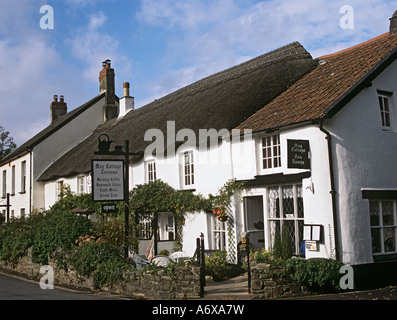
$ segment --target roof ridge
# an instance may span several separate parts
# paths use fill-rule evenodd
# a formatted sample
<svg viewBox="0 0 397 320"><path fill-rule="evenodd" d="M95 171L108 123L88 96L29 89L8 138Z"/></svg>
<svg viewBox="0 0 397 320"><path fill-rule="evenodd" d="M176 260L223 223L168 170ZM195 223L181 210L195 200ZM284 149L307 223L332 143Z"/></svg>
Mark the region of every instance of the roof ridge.
<svg viewBox="0 0 397 320"><path fill-rule="evenodd" d="M354 50L356 49L372 43L373 42L379 40L388 36L389 34L389 32L388 32L375 37L363 42L348 48L343 49L339 51L329 54L324 55L317 58L315 59L318 60L323 60L330 57L336 56L349 51Z"/></svg>
<svg viewBox="0 0 397 320"><path fill-rule="evenodd" d="M168 94L145 105L146 106L158 101L164 102L170 99L172 99L180 95L186 94L205 87L209 85L214 84L223 80L228 79L247 71L261 66L265 64L280 60L285 58L302 54L311 55L298 41L294 41L294 42L273 50L254 58L208 76L196 81L191 84L187 85Z"/></svg>

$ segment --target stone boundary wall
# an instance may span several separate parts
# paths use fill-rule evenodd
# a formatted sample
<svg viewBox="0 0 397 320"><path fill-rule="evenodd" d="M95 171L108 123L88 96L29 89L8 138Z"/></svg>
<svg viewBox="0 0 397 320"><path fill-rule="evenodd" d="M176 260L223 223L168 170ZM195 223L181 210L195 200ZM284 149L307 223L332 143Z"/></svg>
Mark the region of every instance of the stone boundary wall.
<svg viewBox="0 0 397 320"><path fill-rule="evenodd" d="M270 265L265 263L254 264L251 268L251 295L252 299L271 299L283 297L290 297L295 296L308 295L309 293L305 287L295 283L285 283L281 281L277 281L273 279L270 269Z"/></svg>
<svg viewBox="0 0 397 320"><path fill-rule="evenodd" d="M148 270L150 271L135 270L128 275L128 279L109 287L100 288L103 291L139 299L160 299L164 300L179 299L196 299L200 298L200 271L198 267L192 266L177 265L172 275L163 270ZM94 279L80 276L72 270L57 269L55 261L50 261L49 264L54 270L54 284L61 286L70 287L81 290L94 291L93 280ZM0 270L12 273L35 280L39 280L44 274L40 274L41 265L33 263L31 259L30 250L26 256L22 258L14 265L5 263L0 260Z"/></svg>

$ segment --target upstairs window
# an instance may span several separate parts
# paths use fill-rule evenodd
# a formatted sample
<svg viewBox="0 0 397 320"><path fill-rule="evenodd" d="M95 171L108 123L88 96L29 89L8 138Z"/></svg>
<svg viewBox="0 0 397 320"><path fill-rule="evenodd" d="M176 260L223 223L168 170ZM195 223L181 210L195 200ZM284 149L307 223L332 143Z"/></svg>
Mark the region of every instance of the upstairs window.
<svg viewBox="0 0 397 320"><path fill-rule="evenodd" d="M85 194L86 192L86 180L85 176L81 176L77 178L78 182L78 194Z"/></svg>
<svg viewBox="0 0 397 320"><path fill-rule="evenodd" d="M5 198L6 198L7 194L7 172L5 169L2 174L2 197Z"/></svg>
<svg viewBox="0 0 397 320"><path fill-rule="evenodd" d="M23 161L21 164L21 193L25 193L26 191L26 161Z"/></svg>
<svg viewBox="0 0 397 320"><path fill-rule="evenodd" d="M392 115L392 93L387 92L383 91L378 91L378 101L381 115L382 129L386 131L391 131L392 129L393 122Z"/></svg>
<svg viewBox="0 0 397 320"><path fill-rule="evenodd" d="M274 135L272 136L264 137L262 140L262 169L267 170L265 169L269 169L281 167L281 152L280 139L280 135Z"/></svg>
<svg viewBox="0 0 397 320"><path fill-rule="evenodd" d="M183 176L184 186L189 186L194 185L194 164L193 153L192 151L188 151L183 154Z"/></svg>
<svg viewBox="0 0 397 320"><path fill-rule="evenodd" d="M157 180L156 167L156 162L153 160L151 161L146 162L146 168L147 178L147 182L153 182Z"/></svg>

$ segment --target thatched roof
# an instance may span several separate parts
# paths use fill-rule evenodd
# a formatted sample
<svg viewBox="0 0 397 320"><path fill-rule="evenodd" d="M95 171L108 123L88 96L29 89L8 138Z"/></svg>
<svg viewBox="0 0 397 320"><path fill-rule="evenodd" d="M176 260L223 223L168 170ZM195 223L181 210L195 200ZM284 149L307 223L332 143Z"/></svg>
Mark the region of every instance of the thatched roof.
<svg viewBox="0 0 397 320"><path fill-rule="evenodd" d="M237 127L239 129L250 129L254 132L269 131L300 123L310 123L314 120L331 118L363 89L370 86L373 79L397 58L397 35L387 33L348 49L318 58L319 66L299 80L287 90Z"/></svg>
<svg viewBox="0 0 397 320"><path fill-rule="evenodd" d="M98 127L93 134L59 159L42 174L39 180L52 180L62 177L66 177L91 171L91 161L97 148L99 135L105 133L119 145L123 145L124 140L130 140L130 152L144 152L147 145L152 142L144 142L145 132L150 129L160 129L166 137L167 129L167 121L175 121L175 131L185 128L193 130L198 137L198 129L225 129L230 130L234 128L287 89L303 76L314 69L317 65L308 52L299 43L295 42L286 46L224 71L203 79L140 108L132 111L122 118L110 121Z"/></svg>

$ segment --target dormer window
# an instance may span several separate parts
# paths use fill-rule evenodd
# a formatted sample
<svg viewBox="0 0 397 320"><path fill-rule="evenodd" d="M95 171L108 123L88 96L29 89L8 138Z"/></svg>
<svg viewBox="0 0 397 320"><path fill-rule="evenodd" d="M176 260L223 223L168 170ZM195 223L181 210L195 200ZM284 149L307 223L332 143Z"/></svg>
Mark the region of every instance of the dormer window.
<svg viewBox="0 0 397 320"><path fill-rule="evenodd" d="M280 135L275 135L271 136L263 137L262 142L262 170L277 168L281 167L281 154Z"/></svg>

